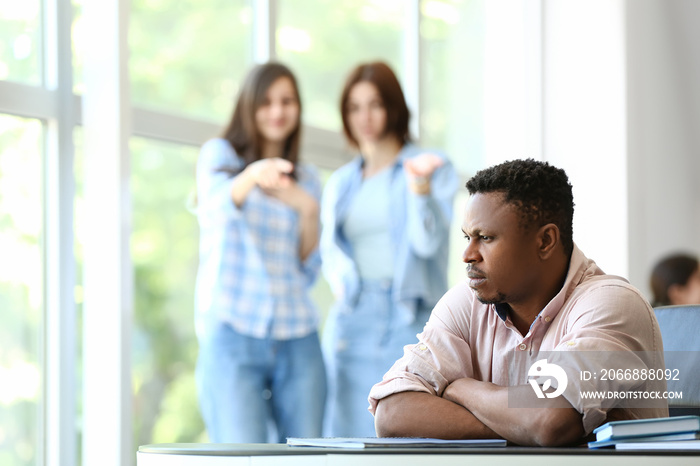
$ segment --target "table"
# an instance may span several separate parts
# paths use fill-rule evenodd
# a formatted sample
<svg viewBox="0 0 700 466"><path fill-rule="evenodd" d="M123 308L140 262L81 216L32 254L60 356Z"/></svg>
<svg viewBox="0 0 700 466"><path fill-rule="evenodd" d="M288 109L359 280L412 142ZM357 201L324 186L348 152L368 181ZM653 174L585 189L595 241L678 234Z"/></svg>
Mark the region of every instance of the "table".
<svg viewBox="0 0 700 466"><path fill-rule="evenodd" d="M607 465L622 466L700 466L700 451L636 451L590 450L586 448L532 448L524 447L478 448L418 448L404 449L390 448L352 449L301 447L290 447L284 444L231 444L176 443L140 446L137 455L137 466L346 466L354 465L371 466L445 466L484 465L543 466L603 466Z"/></svg>

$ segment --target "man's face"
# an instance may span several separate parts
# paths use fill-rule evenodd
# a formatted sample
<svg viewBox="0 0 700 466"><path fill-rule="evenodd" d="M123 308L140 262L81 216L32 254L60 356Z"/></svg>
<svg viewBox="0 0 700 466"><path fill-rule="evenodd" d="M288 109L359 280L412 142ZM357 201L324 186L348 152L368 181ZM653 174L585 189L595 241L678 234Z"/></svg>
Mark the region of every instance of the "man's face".
<svg viewBox="0 0 700 466"><path fill-rule="evenodd" d="M537 253L536 229L525 229L521 224L518 210L514 205L504 202L502 193L478 193L470 197L467 203L462 227L467 244L463 254L463 260L467 265L468 283L480 301L485 304L506 303L513 305L527 300L534 293L539 259Z"/></svg>

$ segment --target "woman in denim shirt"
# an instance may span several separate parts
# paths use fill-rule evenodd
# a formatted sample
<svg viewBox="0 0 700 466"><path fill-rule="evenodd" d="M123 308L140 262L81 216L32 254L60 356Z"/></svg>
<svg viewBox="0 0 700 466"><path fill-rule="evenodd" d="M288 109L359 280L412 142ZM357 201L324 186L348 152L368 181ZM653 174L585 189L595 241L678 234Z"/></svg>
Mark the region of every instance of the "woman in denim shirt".
<svg viewBox="0 0 700 466"><path fill-rule="evenodd" d="M310 437L320 436L326 392L326 378L318 335L319 315L308 293L321 267L318 250L320 182L315 171L298 161L301 106L296 81L290 70L280 64L270 63L254 67L244 82L230 123L221 138L212 139L202 146L197 166L197 213L200 226L200 263L196 287L196 327L200 348L196 377L201 412L211 441L233 443L285 442L287 436Z"/></svg>
<svg viewBox="0 0 700 466"><path fill-rule="evenodd" d="M361 64L350 73L341 96L341 111L345 136L352 147L359 150L359 156L336 171L329 179L323 193L321 212L322 223L321 248L324 274L336 298L324 329L323 346L329 380L329 394L324 427L324 435L350 437L375 436L373 418L367 410L369 390L402 354L403 345L414 342L427 319L432 308L447 289L446 271L448 248L448 230L451 222L453 198L458 184L456 173L445 154L423 151L409 142L409 113L401 87L393 71L384 62Z"/></svg>

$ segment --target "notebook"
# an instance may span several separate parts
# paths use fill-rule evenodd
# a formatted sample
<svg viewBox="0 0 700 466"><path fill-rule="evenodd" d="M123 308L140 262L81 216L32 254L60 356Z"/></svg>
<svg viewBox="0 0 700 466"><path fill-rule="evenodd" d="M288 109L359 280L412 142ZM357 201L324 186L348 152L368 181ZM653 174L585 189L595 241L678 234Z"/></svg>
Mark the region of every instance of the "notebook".
<svg viewBox="0 0 700 466"><path fill-rule="evenodd" d="M460 448L487 447L505 447L507 442L501 439L480 439L450 440L430 438L375 438L371 437L363 438L350 438L336 437L314 438L295 438L291 437L287 439L287 445L298 447L325 447L358 449L367 448Z"/></svg>

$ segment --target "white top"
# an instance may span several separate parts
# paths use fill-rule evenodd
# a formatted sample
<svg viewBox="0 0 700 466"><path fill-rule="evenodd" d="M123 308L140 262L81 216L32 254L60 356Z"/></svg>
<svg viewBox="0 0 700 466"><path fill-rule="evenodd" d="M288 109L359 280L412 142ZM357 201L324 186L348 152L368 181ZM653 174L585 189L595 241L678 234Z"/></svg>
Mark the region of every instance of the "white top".
<svg viewBox="0 0 700 466"><path fill-rule="evenodd" d="M391 279L394 274L394 248L392 244L390 234L391 229L389 210L391 170L385 169L369 178L364 179L357 193L349 206L348 213L343 226L344 233L352 249L355 262L361 279L368 280L374 280Z"/></svg>

